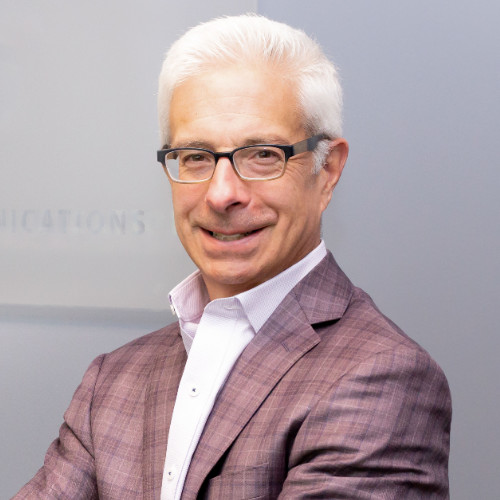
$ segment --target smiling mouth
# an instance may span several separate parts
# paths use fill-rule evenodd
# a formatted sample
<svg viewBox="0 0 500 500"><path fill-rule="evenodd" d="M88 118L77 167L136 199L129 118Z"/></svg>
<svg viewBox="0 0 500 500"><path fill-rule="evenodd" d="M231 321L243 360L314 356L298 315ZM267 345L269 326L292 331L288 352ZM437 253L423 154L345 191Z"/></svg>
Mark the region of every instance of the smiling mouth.
<svg viewBox="0 0 500 500"><path fill-rule="evenodd" d="M248 232L232 234L230 235L219 233L214 232L210 232L211 236L220 241L234 241L242 239L251 234L252 234L258 230L256 230Z"/></svg>

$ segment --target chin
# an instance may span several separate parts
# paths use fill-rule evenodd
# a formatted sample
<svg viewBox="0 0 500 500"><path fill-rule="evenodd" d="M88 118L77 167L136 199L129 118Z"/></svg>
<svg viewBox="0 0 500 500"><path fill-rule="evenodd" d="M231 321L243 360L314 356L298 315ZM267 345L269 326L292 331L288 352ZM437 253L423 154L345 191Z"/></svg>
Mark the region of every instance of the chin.
<svg viewBox="0 0 500 500"><path fill-rule="evenodd" d="M229 286L233 285L237 286L239 285L243 285L258 281L256 276L246 273L242 271L227 272L227 269L225 272L217 273L210 275L210 279L214 282ZM251 286L248 287L251 288Z"/></svg>
<svg viewBox="0 0 500 500"><path fill-rule="evenodd" d="M250 289L258 285L266 279L261 273L256 273L255 267L251 265L242 267L238 266L231 267L235 264L228 262L227 263L207 269L201 269L202 274L209 290L224 290L223 295L229 297Z"/></svg>

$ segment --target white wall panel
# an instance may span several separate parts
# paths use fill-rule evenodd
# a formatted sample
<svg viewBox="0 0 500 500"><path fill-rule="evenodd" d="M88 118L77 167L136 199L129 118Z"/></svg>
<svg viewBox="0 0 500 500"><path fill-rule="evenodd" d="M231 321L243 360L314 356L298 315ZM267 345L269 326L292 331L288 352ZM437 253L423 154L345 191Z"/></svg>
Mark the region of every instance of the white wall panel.
<svg viewBox="0 0 500 500"><path fill-rule="evenodd" d="M255 1L86 1L68 2L63 0L35 1L2 1L0 21L1 65L0 95L2 100L0 120L0 274L5 285L0 288L0 303L11 304L162 309L169 289L192 267L177 241L173 228L167 179L156 159L155 151L159 147L156 116L156 85L163 54L171 42L189 26L217 15L255 11Z"/></svg>

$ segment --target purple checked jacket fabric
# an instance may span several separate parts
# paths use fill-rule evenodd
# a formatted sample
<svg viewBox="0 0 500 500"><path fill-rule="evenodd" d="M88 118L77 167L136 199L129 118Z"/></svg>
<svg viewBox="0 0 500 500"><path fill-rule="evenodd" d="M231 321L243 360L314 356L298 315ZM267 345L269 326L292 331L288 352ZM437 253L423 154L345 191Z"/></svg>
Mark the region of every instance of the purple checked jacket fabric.
<svg viewBox="0 0 500 500"><path fill-rule="evenodd" d="M183 491L182 500L199 499L399 499L448 498L448 461L451 408L449 389L443 373L430 356L378 311L369 297L350 283L330 254L292 290L242 353L217 399L192 460ZM159 499L169 426L186 355L176 323L97 358L87 371L65 415L59 438L49 447L43 468L14 498L73 499Z"/></svg>

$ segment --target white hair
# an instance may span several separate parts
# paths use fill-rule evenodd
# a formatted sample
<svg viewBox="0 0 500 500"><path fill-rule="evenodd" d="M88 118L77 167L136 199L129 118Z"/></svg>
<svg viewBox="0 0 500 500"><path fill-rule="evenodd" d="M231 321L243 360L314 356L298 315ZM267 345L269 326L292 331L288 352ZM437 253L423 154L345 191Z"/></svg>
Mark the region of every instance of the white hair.
<svg viewBox="0 0 500 500"><path fill-rule="evenodd" d="M302 31L258 15L249 14L245 15L219 18L200 24L189 30L173 44L167 53L160 73L158 100L160 135L162 144L169 144L169 109L173 91L181 83L194 76L210 71L216 71L221 65L246 64L266 64L270 66L296 85L300 110L304 120L303 125L308 134L313 135L322 133L333 139L342 136L342 91L335 66L325 55L318 44ZM328 153L328 143L318 145L315 156L315 171L320 169Z"/></svg>

